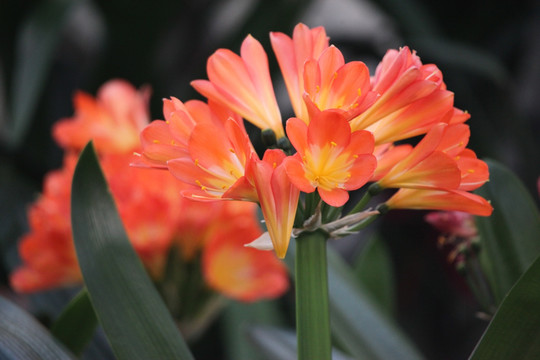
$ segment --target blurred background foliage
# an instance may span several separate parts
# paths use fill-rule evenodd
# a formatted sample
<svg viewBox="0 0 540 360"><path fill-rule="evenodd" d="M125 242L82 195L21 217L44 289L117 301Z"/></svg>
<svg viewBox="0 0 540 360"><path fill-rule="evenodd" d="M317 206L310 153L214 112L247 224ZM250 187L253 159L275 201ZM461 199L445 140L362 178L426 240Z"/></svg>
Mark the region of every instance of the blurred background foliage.
<svg viewBox="0 0 540 360"><path fill-rule="evenodd" d="M537 180L540 173L540 20L540 1L503 1L460 0L454 1L400 0L199 0L159 0L150 2L117 0L2 0L0 4L0 252L0 293L33 312L45 323L54 318L73 292L56 291L36 296L14 295L9 288L7 276L17 262L16 243L26 228L26 208L39 194L44 173L61 166L61 151L51 140L50 129L56 120L73 115L72 95L79 88L94 95L98 87L111 78L123 78L137 86L150 85L152 89L151 112L153 118L161 118L161 98L173 96L186 100L198 96L189 85L190 80L205 78L206 58L218 48L225 47L237 52L244 37L249 33L261 41L268 51L282 100L287 98L269 44L268 31L280 31L290 34L297 21L312 26L324 25L332 42L343 51L347 60L363 60L372 70L387 49L407 45L416 50L425 63L434 62L442 69L448 88L455 92L455 105L471 113L471 146L480 157L496 159L513 170L538 202ZM394 317L425 356L436 359L462 359L469 355L487 323L475 315L480 308L463 281L446 259L447 253L436 246L437 232L423 222L424 212L392 212L378 223L380 244L374 247L371 234L364 233L335 244L357 271L385 312ZM234 338L222 339L221 330L231 320L251 313L231 307L193 348L197 359L218 358L224 342L234 343ZM391 263L394 271L384 274L384 284L395 282L391 288L377 288L376 276L361 250L365 247L381 261ZM102 356L108 351L102 342L93 350ZM281 302L283 313L291 312L290 301ZM263 307L251 308L252 314L265 313ZM205 341L215 341L216 347L204 347Z"/></svg>

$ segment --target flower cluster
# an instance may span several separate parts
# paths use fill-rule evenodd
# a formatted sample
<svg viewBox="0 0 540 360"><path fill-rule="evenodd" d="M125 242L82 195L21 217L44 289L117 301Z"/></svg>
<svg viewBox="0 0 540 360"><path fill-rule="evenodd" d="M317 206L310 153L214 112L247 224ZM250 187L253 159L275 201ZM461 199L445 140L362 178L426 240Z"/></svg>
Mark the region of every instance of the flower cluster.
<svg viewBox="0 0 540 360"><path fill-rule="evenodd" d="M19 248L23 264L11 274L11 283L14 289L21 292L31 292L80 283L82 279L73 245L70 218L70 187L78 154L89 140L93 140L102 167L130 241L151 275L158 281L165 276L165 266L169 252L174 251L186 262L192 261L200 256L206 283L213 289L232 298L248 301L279 296L288 288L288 277L284 266L271 254L245 248L243 243L262 234L256 214L256 205L248 203L202 203L180 197L179 193L187 188L165 171L150 171L129 166L135 151L140 151L139 133L149 123L148 104L149 90L138 91L129 84L120 80L113 80L102 86L95 99L84 93L77 93L74 98L75 116L58 122L53 129L54 138L66 152L63 167L48 174L44 182L43 192L29 210L30 231L22 239Z"/></svg>
<svg viewBox="0 0 540 360"><path fill-rule="evenodd" d="M317 191L322 201L333 207L340 207L349 200L349 191L358 189L370 182L377 183L377 189L391 188L399 190L384 204L387 209L413 208L419 209L459 210L478 215L489 215L493 209L486 200L469 192L488 180L488 168L467 146L470 130L464 123L470 115L454 107L454 94L446 89L441 72L435 65L423 64L418 56L407 47L387 52L371 78L366 65L359 61L345 62L343 55L329 40L323 27L311 28L299 23L290 37L282 33L270 33L270 40L282 73L295 116L287 120L284 128L269 71L267 54L257 40L250 35L243 41L239 55L221 48L208 58L207 68L208 80L195 80L191 85L209 100L182 102L174 97L164 103L164 121L153 121L141 134L143 149L137 165L166 168L187 187L182 195L195 200L245 200L259 203L268 229L268 234L278 257L284 257L289 243L301 192L308 194ZM242 118L262 129L264 134L273 133L276 139L273 147L266 150L262 158L258 156L243 126ZM423 136L415 146L403 144L402 140Z"/></svg>

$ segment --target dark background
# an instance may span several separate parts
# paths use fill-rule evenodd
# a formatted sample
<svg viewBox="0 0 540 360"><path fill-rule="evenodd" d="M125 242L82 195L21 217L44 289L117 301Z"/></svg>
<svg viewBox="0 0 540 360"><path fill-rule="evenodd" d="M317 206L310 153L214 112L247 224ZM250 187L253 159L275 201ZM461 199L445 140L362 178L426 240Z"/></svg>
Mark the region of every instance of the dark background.
<svg viewBox="0 0 540 360"><path fill-rule="evenodd" d="M291 35L294 25L301 21L312 27L324 25L332 43L343 51L347 60L363 60L372 70L388 49L407 45L416 50L424 63L434 62L442 69L447 87L455 93L455 106L470 111L471 146L481 158L494 158L514 170L538 201L537 181L540 174L539 138L540 130L540 1L521 1L333 0L328 1L290 0L187 1L159 0L150 2L117 0L73 1L72 7L62 16L63 1L22 1L0 0L0 251L0 291L46 319L54 305L43 305L31 297L15 296L8 288L7 275L17 262L16 242L26 228L26 207L39 194L44 173L61 166L62 153L49 136L51 125L58 119L73 115L71 97L77 88L94 94L99 86L111 78L124 78L138 86L148 84L152 87L151 112L153 118L161 118L161 98L172 96L185 100L198 96L188 84L192 79L205 78L206 58L218 48L225 47L238 52L242 40L249 33L261 41L267 50L277 85L281 81L268 39L268 31L281 31ZM463 281L446 259L447 254L436 246L437 232L423 221L424 212L393 212L378 223L381 235L390 250L396 284L395 315L400 325L427 357L433 359L464 359L471 352L486 323L474 315L480 309ZM23 51L26 43L36 48L36 23L38 35L57 29L56 41L44 47L48 52ZM21 64L27 63L36 72L25 78L20 76ZM15 104L24 97L26 116L19 116ZM213 341L216 334L215 326L201 341ZM16 88L27 85L36 93L18 92ZM283 85L275 88L283 93ZM200 359L209 350L201 351Z"/></svg>

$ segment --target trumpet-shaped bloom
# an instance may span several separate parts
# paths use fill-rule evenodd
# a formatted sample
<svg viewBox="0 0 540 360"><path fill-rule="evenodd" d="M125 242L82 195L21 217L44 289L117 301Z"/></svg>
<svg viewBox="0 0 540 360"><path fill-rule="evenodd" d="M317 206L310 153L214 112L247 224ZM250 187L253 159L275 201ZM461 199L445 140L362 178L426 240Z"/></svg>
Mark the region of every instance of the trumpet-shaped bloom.
<svg viewBox="0 0 540 360"><path fill-rule="evenodd" d="M184 191L183 195L196 199L231 199L256 201L255 188L245 179L245 167L250 156L256 156L247 135L234 120L229 120L223 128L214 128L200 124L194 128L189 141L189 157L178 158L167 161L167 165L171 173L186 184L190 185L191 189Z"/></svg>
<svg viewBox="0 0 540 360"><path fill-rule="evenodd" d="M371 178L376 166L376 159L372 154L374 147L373 135L366 131L351 132L349 124L341 114L335 111L328 110L321 113L307 125L299 119L291 118L287 123L287 132L293 145L297 151L296 155L285 160L285 168L292 183L302 191L309 193L317 189L322 199L331 206L342 206L349 198L348 191L357 189L363 185Z"/></svg>
<svg viewBox="0 0 540 360"><path fill-rule="evenodd" d="M386 173L377 183L384 188L398 188L402 187L423 188L445 188L458 189L461 180L460 171L454 159L442 151L438 151L437 148L441 143L447 128L446 124L442 123L433 127L411 152Z"/></svg>
<svg viewBox="0 0 540 360"><path fill-rule="evenodd" d="M247 176L255 186L265 222L269 234L276 254L280 258L284 258L289 244L299 199L300 190L294 186L287 176L283 161L287 156L280 150L267 150L262 160L252 157L248 168Z"/></svg>
<svg viewBox="0 0 540 360"><path fill-rule="evenodd" d="M377 166L375 171L372 176L371 181L378 181L390 171L395 165L406 157L412 151L413 147L409 144L395 145L391 143L387 143L382 145L376 146L373 153L377 160Z"/></svg>
<svg viewBox="0 0 540 360"><path fill-rule="evenodd" d="M440 122L465 121L467 116L458 119L459 110L453 108L453 94L447 90L442 78L442 74L436 66L431 64L424 65L415 53L405 47L398 50L389 50L377 68L375 75L372 79L372 90L380 95L373 105L352 120L351 124L352 130L365 129L372 131L377 145L400 140L425 133L433 126Z"/></svg>
<svg viewBox="0 0 540 360"><path fill-rule="evenodd" d="M305 90L304 83L304 66L306 61L310 59L318 59L324 50L328 48L329 44L329 40L323 27L318 27L311 29L300 22L294 29L292 38L285 34L277 32L270 33L270 38L272 46L282 72L292 105L296 116L307 123L308 115L307 109L302 97Z"/></svg>
<svg viewBox="0 0 540 360"><path fill-rule="evenodd" d="M338 109L348 114L350 118L363 111L372 104L377 95L370 91L370 82L369 71L364 63L357 61L346 63L342 54L335 46L328 46L328 39L323 28L310 29L302 23L295 27L292 39L281 33L271 33L271 42L283 75L296 116L308 124L314 113L330 109Z"/></svg>
<svg viewBox="0 0 540 360"><path fill-rule="evenodd" d="M341 52L332 45L323 52L318 60L313 59L307 60L304 66L304 100L306 104L309 117L302 120L307 123L321 111L332 109L342 111L348 120L354 118L356 114L361 113L372 105L376 98L376 93L370 91L370 84L369 71L364 63L357 61L345 63Z"/></svg>
<svg viewBox="0 0 540 360"><path fill-rule="evenodd" d="M426 209L433 210L460 211L469 213L475 215L486 216L490 216L493 210L491 204L486 200L480 196L465 191L448 189L449 190L437 190L407 189L405 188L400 190L389 199L385 204L391 209Z"/></svg>
<svg viewBox="0 0 540 360"><path fill-rule="evenodd" d="M100 88L96 98L82 92L77 92L74 98L75 113L74 117L61 120L53 126L53 135L58 144L65 149L80 151L87 143L92 138L97 152L129 152L139 145L139 133L149 121L148 105L149 89L138 91L130 84L122 80L111 80Z"/></svg>
<svg viewBox="0 0 540 360"><path fill-rule="evenodd" d="M165 120L155 120L140 133L143 151L135 165L166 168L188 187L183 191L186 196L199 199L237 199L256 200L255 189L245 179L245 165L254 151L241 120L225 110L197 101L189 101L184 104L176 98L165 100L163 108Z"/></svg>
<svg viewBox="0 0 540 360"><path fill-rule="evenodd" d="M259 42L250 35L244 41L241 47L241 57L226 49L217 50L208 60L207 71L209 80L198 80L191 82L195 89L210 100L215 101L228 107L253 124L262 129L272 129L278 138L284 137L284 133L281 115L277 104L269 71L267 55Z"/></svg>
<svg viewBox="0 0 540 360"><path fill-rule="evenodd" d="M449 125L446 129L445 133L437 149L452 157L460 170L461 176L459 187L460 190L470 191L474 190L484 184L489 179L489 170L487 164L483 161L477 158L475 153L471 150L466 148L470 135L470 129L466 124L457 124Z"/></svg>

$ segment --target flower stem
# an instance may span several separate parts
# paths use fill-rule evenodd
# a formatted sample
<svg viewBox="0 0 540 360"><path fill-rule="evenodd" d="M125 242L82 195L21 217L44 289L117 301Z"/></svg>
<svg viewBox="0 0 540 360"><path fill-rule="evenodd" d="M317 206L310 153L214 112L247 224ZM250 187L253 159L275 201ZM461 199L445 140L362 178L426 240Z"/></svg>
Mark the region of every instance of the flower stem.
<svg viewBox="0 0 540 360"><path fill-rule="evenodd" d="M331 339L329 313L328 283L326 249L326 235L320 231L315 232L303 232L296 240L296 259L295 263L296 285L296 320L298 344L298 360L331 360Z"/></svg>

